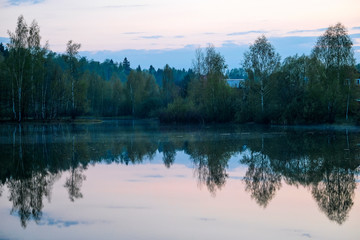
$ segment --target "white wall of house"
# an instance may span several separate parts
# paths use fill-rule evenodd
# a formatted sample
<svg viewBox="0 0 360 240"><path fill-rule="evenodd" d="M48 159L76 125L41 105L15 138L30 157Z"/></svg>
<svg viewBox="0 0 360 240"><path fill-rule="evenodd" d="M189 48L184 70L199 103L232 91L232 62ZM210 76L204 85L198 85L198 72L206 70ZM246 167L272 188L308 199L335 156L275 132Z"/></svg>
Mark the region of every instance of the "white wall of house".
<svg viewBox="0 0 360 240"><path fill-rule="evenodd" d="M239 88L239 87L244 85L245 79L226 79L227 84L231 87L234 88Z"/></svg>

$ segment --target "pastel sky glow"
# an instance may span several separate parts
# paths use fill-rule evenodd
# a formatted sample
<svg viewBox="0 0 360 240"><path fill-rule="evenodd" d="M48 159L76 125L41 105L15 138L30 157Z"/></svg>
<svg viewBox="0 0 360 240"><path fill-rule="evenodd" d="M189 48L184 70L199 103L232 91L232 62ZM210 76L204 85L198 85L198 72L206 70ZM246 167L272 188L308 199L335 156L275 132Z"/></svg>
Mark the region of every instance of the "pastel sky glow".
<svg viewBox="0 0 360 240"><path fill-rule="evenodd" d="M261 34L265 34L270 40L274 39L274 45L284 57L297 53L309 54L314 42L324 31L329 26L341 22L347 27L353 39L357 58L360 50L360 23L359 19L360 5L359 0L304 0L300 1L290 0L254 0L250 1L228 0L184 0L180 1L166 0L124 0L120 1L110 0L61 0L0 0L0 38L8 37L7 30L14 31L18 15L23 14L29 25L34 18L39 24L43 42L49 41L51 50L61 52L65 50L66 42L71 39L82 44L81 50L87 52L95 58L100 57L94 54L103 51L146 50L149 55L155 50L168 51L191 48L202 46L212 43L219 48L239 47L238 59L231 59L236 56L225 56L227 61L240 63L243 50ZM284 39L288 40L286 46L282 43L277 46L275 40ZM280 49L285 47L294 49L287 51ZM299 38L306 41L298 42ZM184 63L185 68L189 63Z"/></svg>
<svg viewBox="0 0 360 240"><path fill-rule="evenodd" d="M21 228L18 216L9 214L12 202L8 200L9 193L6 188L0 200L0 216L3 221L0 227L0 238L2 233L14 239L25 239L30 236L36 239L147 239L154 236L159 240L168 239L277 239L359 239L358 223L360 219L359 213L360 209L358 185L355 191L354 204L347 220L342 226L328 220L326 215L320 211L308 188L300 186L290 186L283 182L281 187L266 208L260 207L245 190L244 182L239 179L228 179L225 186L212 197L205 186L201 187L197 184L193 169L187 167L181 164L174 164L168 169L162 164L118 165L99 165L91 166L84 172L86 178L81 187L83 198L70 202L64 183L68 173L63 174L55 184L51 196L51 203L44 199L43 215L38 225L31 221L25 231ZM228 171L230 177L243 177L247 168L240 167ZM154 160L161 162L162 155L157 154Z"/></svg>

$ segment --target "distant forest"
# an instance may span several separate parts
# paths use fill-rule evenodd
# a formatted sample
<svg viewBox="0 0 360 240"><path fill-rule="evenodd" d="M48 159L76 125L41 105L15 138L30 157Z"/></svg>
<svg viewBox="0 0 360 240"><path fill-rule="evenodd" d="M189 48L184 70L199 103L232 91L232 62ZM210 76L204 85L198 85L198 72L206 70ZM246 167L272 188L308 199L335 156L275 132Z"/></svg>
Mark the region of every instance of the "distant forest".
<svg viewBox="0 0 360 240"><path fill-rule="evenodd" d="M132 68L130 61L126 58L119 62L112 60L106 60L102 63L79 56L80 43L68 41L65 54L57 54L48 49L48 44L41 45L40 27L35 20L28 26L23 16L19 16L15 32L9 31L10 42L5 45L0 42L0 120L12 121L73 119L80 116L108 117L129 116L136 118L158 118L162 122L195 123L218 122L251 122L281 124L302 124L344 122L360 122L360 86L357 81L360 77L360 64L356 65L352 41L343 25L339 23L330 27L318 39L310 55L292 56L281 61L281 57L264 35L258 37L243 56L239 55L242 66L236 69L228 70L224 57L211 45L204 49L197 49L192 60L192 69L176 69L166 65L161 69L156 69L152 66L146 69L139 66ZM231 87L226 83L228 79L244 79L238 88Z"/></svg>

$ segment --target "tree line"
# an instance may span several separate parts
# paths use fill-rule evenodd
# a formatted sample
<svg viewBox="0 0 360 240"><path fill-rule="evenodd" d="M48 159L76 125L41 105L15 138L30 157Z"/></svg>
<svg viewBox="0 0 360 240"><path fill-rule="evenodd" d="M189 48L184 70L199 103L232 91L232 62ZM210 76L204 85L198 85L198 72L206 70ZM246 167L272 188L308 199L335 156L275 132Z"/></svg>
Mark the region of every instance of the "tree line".
<svg viewBox="0 0 360 240"><path fill-rule="evenodd" d="M196 51L193 63L194 76L188 85L188 96L184 98L176 98L160 115L160 119L167 122L178 121L226 122L230 121L241 122L250 122L286 124L331 123L338 121L359 121L359 88L354 80L360 77L360 65L355 66L353 44L344 26L339 23L328 28L323 35L319 37L310 55L298 55L287 57L281 63L281 58L275 49L264 35L257 38L244 55L242 66L247 76L238 89L230 88L224 80L227 76L225 60L211 45L204 51L200 49Z"/></svg>
<svg viewBox="0 0 360 240"><path fill-rule="evenodd" d="M188 70L171 68L168 64L162 69L156 69L152 66L147 69L136 68L132 69L127 58L119 63L112 60L106 60L102 63L79 56L81 44L68 41L65 54L56 54L48 49L48 44L41 45L40 28L35 20L28 26L23 16L19 16L15 32L9 32L10 42L5 46L0 43L0 119L18 121L38 119L43 120L61 119L69 117L74 118L85 115L105 117L120 116L128 116L144 118L155 117L165 122L253 122L287 124L302 123L321 123L348 120L357 121L360 117L358 98L359 94L354 82L359 76L360 65L355 66L353 44L344 26L339 23L328 28L316 43L310 55L294 56L286 58L282 61L279 55L265 36L259 36L243 56L243 63L240 68L229 70L222 55L211 44L205 49L196 49L192 68ZM244 79L239 88L231 88L224 79L231 77Z"/></svg>

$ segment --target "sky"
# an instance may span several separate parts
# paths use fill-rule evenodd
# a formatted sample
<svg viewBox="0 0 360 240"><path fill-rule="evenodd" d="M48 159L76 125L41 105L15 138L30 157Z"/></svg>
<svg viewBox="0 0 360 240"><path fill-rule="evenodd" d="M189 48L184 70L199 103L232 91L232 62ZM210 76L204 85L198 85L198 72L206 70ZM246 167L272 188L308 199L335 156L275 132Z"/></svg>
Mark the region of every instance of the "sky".
<svg viewBox="0 0 360 240"><path fill-rule="evenodd" d="M64 52L67 41L71 40L81 44L81 55L93 59L102 61L108 57L120 62L125 56L130 60L131 66L135 68L138 64L146 68L151 64L157 67L162 67L167 63L177 68L190 68L196 47L205 47L211 42L225 58L229 68L240 67L244 53L257 37L264 34L270 41L283 58L296 54L309 54L317 39L329 26L340 22L346 26L353 41L356 60L360 63L360 0L354 0L253 0L249 1L233 0L183 0L179 1L169 0L56 0L0 0L0 41L6 42L8 35L7 30L14 32L18 16L22 14L29 25L34 18L39 23L43 44L49 40L50 49L57 52Z"/></svg>

